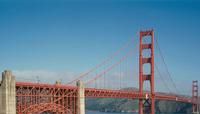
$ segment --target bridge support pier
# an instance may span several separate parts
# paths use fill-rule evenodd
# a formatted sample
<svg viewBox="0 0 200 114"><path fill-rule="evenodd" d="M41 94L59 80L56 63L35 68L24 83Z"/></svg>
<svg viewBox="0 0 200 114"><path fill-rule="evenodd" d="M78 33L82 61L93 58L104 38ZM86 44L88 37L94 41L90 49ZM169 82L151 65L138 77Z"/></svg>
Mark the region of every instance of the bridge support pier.
<svg viewBox="0 0 200 114"><path fill-rule="evenodd" d="M79 81L77 81L78 92L76 106L77 104L76 108L77 106L77 110L76 114L85 114L85 88L83 82Z"/></svg>
<svg viewBox="0 0 200 114"><path fill-rule="evenodd" d="M0 114L16 114L16 90L15 78L12 74L11 71L4 71L2 74L2 81L0 83Z"/></svg>

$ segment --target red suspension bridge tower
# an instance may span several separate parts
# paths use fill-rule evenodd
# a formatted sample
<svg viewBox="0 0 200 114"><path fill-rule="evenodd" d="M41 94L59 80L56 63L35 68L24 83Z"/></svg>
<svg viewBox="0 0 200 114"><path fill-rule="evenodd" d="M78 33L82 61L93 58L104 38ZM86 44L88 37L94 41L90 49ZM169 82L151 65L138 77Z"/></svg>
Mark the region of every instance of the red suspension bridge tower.
<svg viewBox="0 0 200 114"><path fill-rule="evenodd" d="M153 30L149 30L151 31L141 31L140 34L140 40L139 57L139 90L142 95L144 91L144 90L143 86L145 81L149 81L150 83L150 95L146 95L146 99L139 99L139 114L142 114L148 111L151 114L155 114L155 101L154 84L154 34ZM145 57L144 53L142 52L146 50L150 50L150 57ZM150 71L147 75L147 73L145 73L146 67L144 67L145 64L150 65ZM146 43L143 41L147 40L151 42Z"/></svg>
<svg viewBox="0 0 200 114"><path fill-rule="evenodd" d="M193 104L193 113L195 114L199 114L199 109L198 111L199 106L198 108L198 81L196 80L197 81L193 81L192 90L192 100L193 102L197 102L197 103Z"/></svg>

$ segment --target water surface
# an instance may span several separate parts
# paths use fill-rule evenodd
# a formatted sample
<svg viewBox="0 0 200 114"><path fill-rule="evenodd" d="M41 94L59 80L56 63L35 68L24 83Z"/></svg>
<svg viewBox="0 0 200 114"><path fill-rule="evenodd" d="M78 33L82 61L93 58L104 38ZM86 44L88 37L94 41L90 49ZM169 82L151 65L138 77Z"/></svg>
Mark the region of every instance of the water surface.
<svg viewBox="0 0 200 114"><path fill-rule="evenodd" d="M108 113L104 112L92 111L86 111L86 114L139 114L137 113L132 113L134 112L128 113ZM186 114L184 113L159 113L162 114Z"/></svg>

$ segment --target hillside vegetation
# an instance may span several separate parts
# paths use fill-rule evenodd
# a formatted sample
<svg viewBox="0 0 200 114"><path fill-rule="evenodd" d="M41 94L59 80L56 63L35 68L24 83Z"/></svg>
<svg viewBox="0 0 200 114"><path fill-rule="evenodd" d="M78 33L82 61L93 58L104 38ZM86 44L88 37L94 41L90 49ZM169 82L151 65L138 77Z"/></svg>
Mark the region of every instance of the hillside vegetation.
<svg viewBox="0 0 200 114"><path fill-rule="evenodd" d="M137 112L138 110L138 100L122 99L109 99L104 98L102 99L87 99L86 102L86 109L89 110L93 110L105 112ZM188 104L175 102L163 101L156 101L156 111L159 112L173 112L186 113L190 113L192 105Z"/></svg>
<svg viewBox="0 0 200 114"><path fill-rule="evenodd" d="M124 99L119 99L103 98L99 98L91 99L91 98L86 100L86 109L88 110L92 110L106 112L137 112L138 110L138 100ZM192 111L192 106L191 104L187 104L178 102L168 101L156 101L156 111L159 112L173 112L186 113L190 114ZM135 88L126 88L122 90L132 90L136 91L139 89Z"/></svg>

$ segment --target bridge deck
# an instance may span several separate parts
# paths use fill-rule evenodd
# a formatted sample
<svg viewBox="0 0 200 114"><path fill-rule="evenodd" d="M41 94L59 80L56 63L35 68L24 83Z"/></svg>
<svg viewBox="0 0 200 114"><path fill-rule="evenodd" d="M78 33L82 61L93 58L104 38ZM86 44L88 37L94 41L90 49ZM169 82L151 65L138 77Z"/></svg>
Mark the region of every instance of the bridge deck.
<svg viewBox="0 0 200 114"><path fill-rule="evenodd" d="M142 94L138 91L124 90L115 90L103 89L89 88L85 88L85 97L92 98L119 98L136 99L145 99L147 94L149 95L148 92L146 92ZM30 90L34 88L37 89L60 90L67 90L68 94L66 95L70 95L70 91L72 93L77 92L77 87L75 86L64 85L48 84L29 83L26 82L17 82L16 85L17 91L19 88L24 89L30 89ZM194 104L195 102L190 99L192 98L188 98L181 96L164 93L155 93L155 99L160 100L174 101L187 103ZM31 96L31 94L29 94L17 92L16 96ZM148 97L152 97L153 96L148 96ZM33 96L35 96L34 94Z"/></svg>

